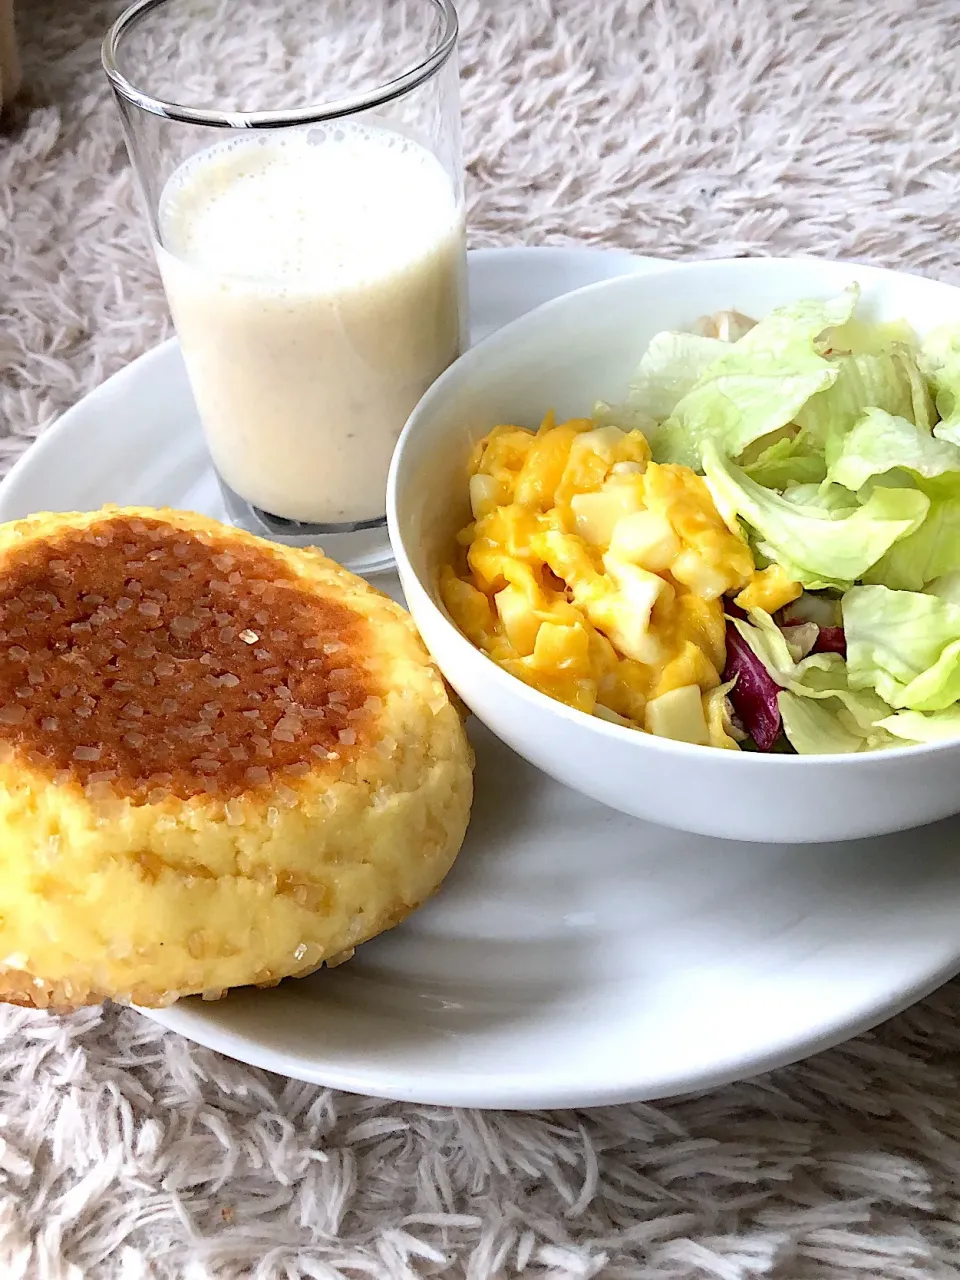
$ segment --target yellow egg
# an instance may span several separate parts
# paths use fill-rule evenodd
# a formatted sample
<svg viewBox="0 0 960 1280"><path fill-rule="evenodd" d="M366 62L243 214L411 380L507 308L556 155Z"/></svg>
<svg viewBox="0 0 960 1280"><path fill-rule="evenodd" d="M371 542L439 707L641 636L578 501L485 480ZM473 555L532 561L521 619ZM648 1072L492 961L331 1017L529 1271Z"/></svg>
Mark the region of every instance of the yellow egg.
<svg viewBox="0 0 960 1280"><path fill-rule="evenodd" d="M755 571L746 587L736 596L736 603L745 610L760 609L772 614L798 598L803 593L801 584L792 579L780 565L774 564L765 569Z"/></svg>

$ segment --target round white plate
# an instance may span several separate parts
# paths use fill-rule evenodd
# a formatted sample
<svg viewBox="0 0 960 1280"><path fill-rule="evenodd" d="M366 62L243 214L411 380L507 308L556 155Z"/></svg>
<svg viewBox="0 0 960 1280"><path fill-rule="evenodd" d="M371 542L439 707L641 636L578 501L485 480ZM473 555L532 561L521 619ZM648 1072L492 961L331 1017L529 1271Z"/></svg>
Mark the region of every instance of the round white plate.
<svg viewBox="0 0 960 1280"><path fill-rule="evenodd" d="M363 946L349 965L268 991L241 991L216 1004L188 1000L150 1016L198 1042L274 1072L349 1090L425 1103L501 1107L566 1107L659 1097L728 1082L805 1056L873 1025L960 971L960 821L884 839L832 846L741 846L657 828L600 807L539 774L475 724L471 727L478 758L474 817L460 859L437 897L397 930ZM0 520L42 509L69 510L111 502L190 507L223 517L177 347L172 341L139 359L66 414L21 460L0 489ZM471 254L472 315L476 337L561 291L646 264L622 255L589 251L517 249Z"/></svg>

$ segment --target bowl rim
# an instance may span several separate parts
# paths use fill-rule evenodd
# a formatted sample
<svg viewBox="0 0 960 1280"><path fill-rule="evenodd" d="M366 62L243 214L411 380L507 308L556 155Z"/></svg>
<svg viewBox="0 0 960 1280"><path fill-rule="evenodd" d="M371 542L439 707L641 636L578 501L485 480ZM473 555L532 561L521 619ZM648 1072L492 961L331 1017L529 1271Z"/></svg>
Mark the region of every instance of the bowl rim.
<svg viewBox="0 0 960 1280"><path fill-rule="evenodd" d="M399 528L398 507L401 476L410 442L423 420L460 380L494 349L511 349L519 333L583 297L624 288L644 289L650 282L718 267L760 273L770 269L803 265L837 269L852 284L858 271L880 281L915 280L956 294L960 324L960 287L922 274L847 260L820 258L810 254L785 257L708 258L684 262L665 262L664 266L639 275L617 276L595 282L546 301L518 317L463 352L429 387L409 416L395 446L388 475L386 499L388 532L405 595L417 594L419 607L427 610L447 630L458 653L483 676L484 672L507 697L512 695L542 712L551 712L572 725L591 730L616 742L633 742L639 750L651 749L690 763L705 760L749 760L766 769L814 768L828 761L841 767L939 754L960 748L960 738L926 743L911 743L869 752L797 754L726 750L710 745L684 743L621 726L562 703L506 671L465 636L414 568Z"/></svg>

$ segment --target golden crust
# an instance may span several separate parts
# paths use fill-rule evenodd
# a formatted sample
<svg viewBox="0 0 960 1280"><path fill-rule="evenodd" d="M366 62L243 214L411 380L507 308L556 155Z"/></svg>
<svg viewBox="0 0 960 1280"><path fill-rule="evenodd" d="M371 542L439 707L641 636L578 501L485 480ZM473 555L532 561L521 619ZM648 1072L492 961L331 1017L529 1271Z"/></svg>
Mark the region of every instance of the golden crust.
<svg viewBox="0 0 960 1280"><path fill-rule="evenodd" d="M39 515L0 530L0 999L58 1009L111 998L146 1005L309 973L404 918L438 887L461 846L472 797L472 757L460 719L405 610L319 553L269 544L191 513L107 507L93 514Z"/></svg>

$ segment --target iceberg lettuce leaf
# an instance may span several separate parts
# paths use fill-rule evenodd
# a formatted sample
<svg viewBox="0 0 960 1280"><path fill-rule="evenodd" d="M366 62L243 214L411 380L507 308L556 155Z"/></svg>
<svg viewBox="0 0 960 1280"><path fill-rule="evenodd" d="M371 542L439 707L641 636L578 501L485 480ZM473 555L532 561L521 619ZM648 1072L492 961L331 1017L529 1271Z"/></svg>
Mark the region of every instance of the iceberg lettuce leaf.
<svg viewBox="0 0 960 1280"><path fill-rule="evenodd" d="M896 417L877 409L868 410L847 436L828 471L828 480L861 492L876 485L918 488L930 498L930 509L920 527L894 545L864 576L867 582L882 584L897 590L919 591L930 581L960 569L960 447L928 433L902 417Z"/></svg>
<svg viewBox="0 0 960 1280"><path fill-rule="evenodd" d="M840 363L828 360L816 351L815 341L826 329L845 323L851 317L860 292L853 286L838 297L824 301L808 300L774 310L722 353L682 397L651 440L655 461L684 463L699 471L704 441L713 440L727 456L738 457L748 445L796 421L798 413L811 398L835 383L840 373Z"/></svg>
<svg viewBox="0 0 960 1280"><path fill-rule="evenodd" d="M743 464L745 472L751 479L767 488L783 490L795 485L810 484L817 485L825 479L826 467L822 449L804 432L799 432L791 438L780 439L769 445L751 461Z"/></svg>
<svg viewBox="0 0 960 1280"><path fill-rule="evenodd" d="M768 559L801 570L803 585L853 583L881 558L890 547L920 526L929 510L930 500L916 489L876 488L864 503L851 510L831 511L817 505L801 506L755 483L709 440L703 451L704 474L719 510L729 522L732 515L741 518L754 532L758 548Z"/></svg>
<svg viewBox="0 0 960 1280"><path fill-rule="evenodd" d="M881 585L856 586L845 594L842 604L850 686L855 689L872 689L892 707L920 711L943 711L960 699L960 606L947 599L927 593L893 590Z"/></svg>
<svg viewBox="0 0 960 1280"><path fill-rule="evenodd" d="M939 480L960 495L960 447L930 434L904 417L874 407L866 410L842 441L837 455L828 468L827 476L829 480L855 492L860 490L870 479L896 471L905 471L919 480Z"/></svg>
<svg viewBox="0 0 960 1280"><path fill-rule="evenodd" d="M914 412L914 388L905 357L901 352L889 352L849 356L838 361L838 375L832 386L816 395L798 413L796 420L809 436L818 442L829 465L835 458L846 436L868 408L877 408L912 420Z"/></svg>
<svg viewBox="0 0 960 1280"><path fill-rule="evenodd" d="M940 421L934 428L934 435L941 439L960 445L960 327L952 324L936 328L927 335L922 343L918 359L919 368L927 380L933 393Z"/></svg>
<svg viewBox="0 0 960 1280"><path fill-rule="evenodd" d="M906 742L915 743L932 743L960 738L960 707L953 706L942 711L925 714L917 711L899 711L879 721L879 725L887 732Z"/></svg>

